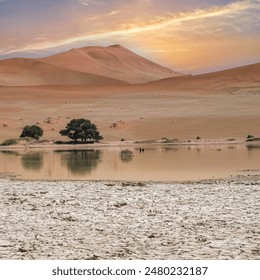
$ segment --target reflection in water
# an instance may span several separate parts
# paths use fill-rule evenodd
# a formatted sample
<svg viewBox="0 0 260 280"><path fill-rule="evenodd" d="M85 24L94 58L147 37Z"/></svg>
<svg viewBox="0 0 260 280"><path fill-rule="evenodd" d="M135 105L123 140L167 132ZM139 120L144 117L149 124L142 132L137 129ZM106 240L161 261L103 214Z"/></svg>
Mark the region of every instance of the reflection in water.
<svg viewBox="0 0 260 280"><path fill-rule="evenodd" d="M97 167L98 163L100 163L100 158L101 154L100 150L74 150L70 151L55 151L61 153L62 153L61 158L62 162L66 164L69 170L74 174L81 174L90 173L93 169Z"/></svg>
<svg viewBox="0 0 260 280"><path fill-rule="evenodd" d="M167 147L164 147L160 149L164 152L171 152L176 151L179 149L175 147L169 147L171 146Z"/></svg>
<svg viewBox="0 0 260 280"><path fill-rule="evenodd" d="M247 145L248 152L249 151L255 149L260 149L260 145Z"/></svg>
<svg viewBox="0 0 260 280"><path fill-rule="evenodd" d="M120 157L121 161L126 162L132 161L133 157L134 159L134 154L131 150L125 149L126 150L122 150L120 153Z"/></svg>
<svg viewBox="0 0 260 280"><path fill-rule="evenodd" d="M11 151L5 150L7 151L0 151L0 153L2 153L6 155L15 156L19 156L19 153L16 151Z"/></svg>
<svg viewBox="0 0 260 280"><path fill-rule="evenodd" d="M258 144L259 145L255 144L257 145L251 144L249 144L245 147L247 147L248 155L249 156L253 156L257 153L255 152L259 152L260 150L260 145Z"/></svg>
<svg viewBox="0 0 260 280"><path fill-rule="evenodd" d="M212 145L206 146L201 146L167 147L158 146L154 147L144 146L145 151L140 153L135 147L127 148L116 147L87 150L80 149L52 151L44 150L22 151L0 152L0 173L14 173L20 176L24 179L42 179L83 180L87 179L92 180L131 180L148 181L152 180L157 181L194 180L217 178L225 178L242 174L239 170L244 170L250 174L260 173L260 145L250 146L238 145L233 149L229 146Z"/></svg>
<svg viewBox="0 0 260 280"><path fill-rule="evenodd" d="M43 164L43 157L42 153L38 152L31 152L24 154L21 158L22 164L25 169L36 170L38 170L42 168Z"/></svg>

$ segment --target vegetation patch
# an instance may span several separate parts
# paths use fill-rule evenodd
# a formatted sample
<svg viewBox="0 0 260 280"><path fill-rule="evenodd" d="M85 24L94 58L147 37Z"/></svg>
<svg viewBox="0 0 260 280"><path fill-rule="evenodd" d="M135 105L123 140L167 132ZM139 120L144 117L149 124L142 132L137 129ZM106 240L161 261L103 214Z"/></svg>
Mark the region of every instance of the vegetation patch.
<svg viewBox="0 0 260 280"><path fill-rule="evenodd" d="M31 126L28 125L24 127L21 135L19 136L22 138L26 137L30 137L34 139L39 140L39 139L43 134L43 129L40 127L36 125L33 125Z"/></svg>
<svg viewBox="0 0 260 280"><path fill-rule="evenodd" d="M250 138L245 141L248 142L260 141L260 138Z"/></svg>
<svg viewBox="0 0 260 280"><path fill-rule="evenodd" d="M1 146L9 146L18 144L18 141L15 139L8 139L6 140L1 143Z"/></svg>
<svg viewBox="0 0 260 280"><path fill-rule="evenodd" d="M64 129L59 132L62 136L66 136L73 140L76 145L80 139L82 143L91 143L98 142L104 138L100 135L100 134L95 124L91 123L90 120L87 120L82 118L80 119L74 119L69 122Z"/></svg>

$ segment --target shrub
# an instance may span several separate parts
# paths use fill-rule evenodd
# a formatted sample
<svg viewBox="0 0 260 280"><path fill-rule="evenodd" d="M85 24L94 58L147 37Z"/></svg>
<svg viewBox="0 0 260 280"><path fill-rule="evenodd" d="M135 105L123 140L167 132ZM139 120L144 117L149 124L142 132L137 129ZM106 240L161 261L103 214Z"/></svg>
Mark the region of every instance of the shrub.
<svg viewBox="0 0 260 280"><path fill-rule="evenodd" d="M90 142L98 142L104 138L102 137L97 129L96 125L90 122L90 120L82 119L73 119L67 124L65 129L64 129L59 132L62 136L66 136L75 141L76 142L79 138L83 143Z"/></svg>
<svg viewBox="0 0 260 280"><path fill-rule="evenodd" d="M34 139L39 140L39 139L43 134L43 129L40 127L36 125L31 125L33 126L26 126L24 127L21 135L19 136L22 138L26 137L30 137Z"/></svg>
<svg viewBox="0 0 260 280"><path fill-rule="evenodd" d="M1 143L1 146L7 146L14 145L18 143L16 139L9 139L5 140L5 141Z"/></svg>

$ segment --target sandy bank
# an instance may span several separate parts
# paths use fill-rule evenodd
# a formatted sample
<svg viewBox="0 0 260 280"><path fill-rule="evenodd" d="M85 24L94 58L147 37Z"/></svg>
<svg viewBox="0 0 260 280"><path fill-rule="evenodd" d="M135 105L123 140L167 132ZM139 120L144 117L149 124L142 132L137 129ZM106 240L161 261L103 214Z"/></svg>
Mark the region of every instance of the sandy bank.
<svg viewBox="0 0 260 280"><path fill-rule="evenodd" d="M260 259L260 177L244 177L226 181L212 181L196 183L147 183L143 185L124 185L120 182L30 182L0 179L0 193L1 197L0 208L1 217L0 232L0 255L2 259Z"/></svg>
<svg viewBox="0 0 260 280"><path fill-rule="evenodd" d="M43 141L37 142L36 140L31 143L19 143L14 145L4 146L0 146L0 150L18 150L37 149L41 149L43 150L48 149L52 150L87 149L94 149L114 147L120 147L124 148L131 147L163 147L174 146L178 147L187 146L202 146L219 145L224 146L233 145L256 146L260 146L260 137L253 141L248 142L246 138L233 139L235 138L223 139L208 139L200 140L202 139L194 140L189 140L181 139L183 140L173 139L169 139L165 139L146 140L124 141L111 141L109 142L103 141L99 143L85 144L56 144L52 141ZM18 138L18 142L20 141Z"/></svg>

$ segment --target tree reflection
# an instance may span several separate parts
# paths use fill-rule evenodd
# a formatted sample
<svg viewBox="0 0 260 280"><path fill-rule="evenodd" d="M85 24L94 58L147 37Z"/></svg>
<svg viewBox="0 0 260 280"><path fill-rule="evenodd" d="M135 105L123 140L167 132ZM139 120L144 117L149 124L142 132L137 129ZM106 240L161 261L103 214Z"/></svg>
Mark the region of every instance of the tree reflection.
<svg viewBox="0 0 260 280"><path fill-rule="evenodd" d="M258 150L256 149L260 150L260 145L248 145L246 146L248 150L248 151L253 150Z"/></svg>
<svg viewBox="0 0 260 280"><path fill-rule="evenodd" d="M120 153L120 157L121 161L126 162L132 161L134 157L134 153L130 150L126 149L127 150L122 150Z"/></svg>
<svg viewBox="0 0 260 280"><path fill-rule="evenodd" d="M93 169L97 167L98 163L100 162L101 152L98 150L74 150L70 151L58 151L62 153L61 158L62 162L64 162L67 166L70 171L74 174L81 174L90 173Z"/></svg>
<svg viewBox="0 0 260 280"><path fill-rule="evenodd" d="M5 155L15 156L19 156L19 153L16 151L4 150L6 151L0 151L0 153L4 154Z"/></svg>
<svg viewBox="0 0 260 280"><path fill-rule="evenodd" d="M248 153L249 156L253 156L254 155L259 156L260 149L260 145L259 144L257 145L252 144L248 144L246 145Z"/></svg>
<svg viewBox="0 0 260 280"><path fill-rule="evenodd" d="M22 154L21 160L22 164L25 169L36 170L40 170L42 168L43 164L43 157L42 153L38 152L30 152L23 155Z"/></svg>

